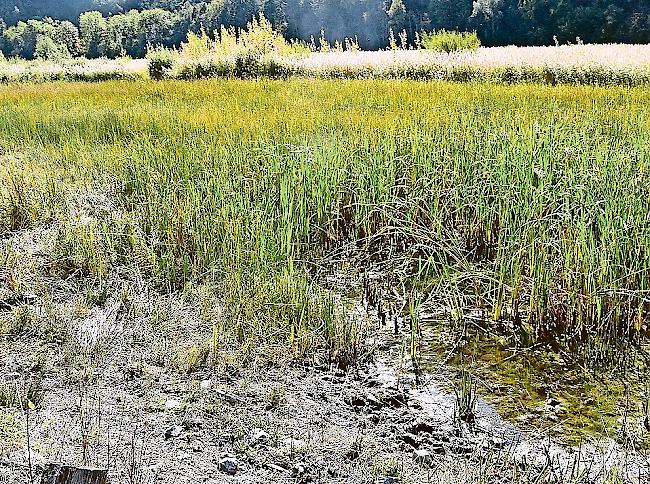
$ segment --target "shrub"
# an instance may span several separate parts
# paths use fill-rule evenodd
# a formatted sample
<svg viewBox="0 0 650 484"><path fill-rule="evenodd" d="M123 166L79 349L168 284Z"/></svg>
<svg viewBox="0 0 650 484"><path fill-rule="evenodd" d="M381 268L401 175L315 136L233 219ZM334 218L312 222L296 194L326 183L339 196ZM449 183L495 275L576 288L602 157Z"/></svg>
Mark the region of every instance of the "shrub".
<svg viewBox="0 0 650 484"><path fill-rule="evenodd" d="M206 58L204 59L182 63L174 70L173 78L183 80L192 80L210 78L225 78L233 76L233 68L232 63L224 59L216 59Z"/></svg>
<svg viewBox="0 0 650 484"><path fill-rule="evenodd" d="M150 52L147 57L148 61L148 68L151 79L156 80L160 80L164 79L174 66L175 54L170 50L162 48L158 48Z"/></svg>
<svg viewBox="0 0 650 484"><path fill-rule="evenodd" d="M187 41L181 44L181 51L184 57L192 59L199 59L210 54L212 43L207 34L202 30L200 35L192 32L189 32L187 36Z"/></svg>
<svg viewBox="0 0 650 484"><path fill-rule="evenodd" d="M289 42L278 32L274 30L270 22L262 15L250 22L245 29L237 30L224 27L214 33L215 41L210 40L204 32L200 35L190 34L187 42L182 44L179 59L179 64L174 70L172 77L180 79L196 79L210 77L232 77L245 79L262 77L273 78L287 78L292 70L287 62L282 61L287 57L307 56L310 52L309 47L297 41Z"/></svg>
<svg viewBox="0 0 650 484"><path fill-rule="evenodd" d="M241 61L246 65L251 62L256 63L261 57L271 54L283 57L290 56L302 56L309 55L310 49L306 44L296 41L287 41L280 32L274 30L273 25L261 14L246 25L245 29L237 30L233 27L228 28L221 26L220 30L214 32L214 42L203 32L199 35L189 33L187 42L182 43L180 52L182 60L201 61L208 57L233 59L236 63Z"/></svg>
<svg viewBox="0 0 650 484"><path fill-rule="evenodd" d="M469 50L477 50L480 46L480 40L475 32L464 32L448 31L444 30L429 32L423 32L421 36L421 45L424 49L448 53L453 52Z"/></svg>

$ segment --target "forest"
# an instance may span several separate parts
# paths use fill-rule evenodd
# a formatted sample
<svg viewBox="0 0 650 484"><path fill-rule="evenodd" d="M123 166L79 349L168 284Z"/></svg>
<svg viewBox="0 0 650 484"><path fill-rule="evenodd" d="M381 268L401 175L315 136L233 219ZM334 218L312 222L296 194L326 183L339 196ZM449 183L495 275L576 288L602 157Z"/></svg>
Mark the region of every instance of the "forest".
<svg viewBox="0 0 650 484"><path fill-rule="evenodd" d="M243 27L256 15L263 14L285 37L310 42L312 37L318 39L323 34L331 42L356 37L364 50L382 49L388 45L391 32L406 32L410 41L414 41L417 32L443 29L476 31L483 45L550 45L554 43L650 43L650 2L639 0L297 0L55 0L1 0L0 5L0 49L5 57L56 59L81 56L90 58L128 56L142 58L151 46L178 47L188 33L204 31L210 35L221 26Z"/></svg>

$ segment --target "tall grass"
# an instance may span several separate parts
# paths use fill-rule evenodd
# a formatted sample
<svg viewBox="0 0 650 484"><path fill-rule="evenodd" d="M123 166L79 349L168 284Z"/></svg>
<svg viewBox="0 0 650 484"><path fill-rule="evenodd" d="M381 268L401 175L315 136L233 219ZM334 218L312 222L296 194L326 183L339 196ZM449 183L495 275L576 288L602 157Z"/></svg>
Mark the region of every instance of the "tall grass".
<svg viewBox="0 0 650 484"><path fill-rule="evenodd" d="M205 77L228 77L247 78L262 77L279 78L286 77L289 71L283 64L282 59L305 57L311 52L308 46L297 41L287 41L264 16L260 15L247 24L246 28L240 29L222 27L213 34L214 40L203 31L200 35L189 33L187 42L183 43L177 57L176 72L170 71L170 76L182 79L193 79Z"/></svg>
<svg viewBox="0 0 650 484"><path fill-rule="evenodd" d="M0 85L31 82L130 80L145 79L149 67L149 77L181 79L259 77L284 79L290 77L325 79L404 79L426 81L483 82L502 84L526 84L624 86L642 86L650 84L650 47L641 45L579 45L544 47L515 47L485 48L448 54L425 49L370 52L359 50L354 40L349 40L345 45L331 46L323 39L308 46L289 42L280 45L277 35L262 24L256 27L255 41L241 42L242 35L228 30L217 33L218 42L205 35L190 34L180 52L164 50L150 52L147 59L90 60L78 59L58 61L0 61ZM261 47L250 47L259 42Z"/></svg>
<svg viewBox="0 0 650 484"><path fill-rule="evenodd" d="M473 51L479 48L481 44L476 32L464 32L448 31L444 30L429 32L422 32L420 39L421 47L425 49L447 53L465 51Z"/></svg>
<svg viewBox="0 0 650 484"><path fill-rule="evenodd" d="M123 82L92 85L16 86L0 88L0 146L7 152L21 151L35 161L51 181L114 186L117 199L138 229L129 234L131 257L137 257L153 277L170 286L208 278L227 283L229 296L241 303L236 320L246 329L247 318L259 313L277 324L288 341L299 333L307 342L303 321L315 321L325 334L335 334L324 322L330 320L331 306L324 298L314 307L306 303L319 291L310 276L312 266L333 250L348 247L377 254L377 246L391 246L390 258L408 261L401 269L404 283L427 295L421 301L447 309L459 320L478 311L497 324L515 325L528 340L553 340L578 350L636 337L646 332L650 311L650 239L648 227L650 208L650 97L644 89L434 84L412 82L290 81ZM3 208L15 204L16 195L3 189ZM40 187L35 183L21 185L27 193ZM291 302L292 286L304 295ZM344 336L355 345L355 334Z"/></svg>

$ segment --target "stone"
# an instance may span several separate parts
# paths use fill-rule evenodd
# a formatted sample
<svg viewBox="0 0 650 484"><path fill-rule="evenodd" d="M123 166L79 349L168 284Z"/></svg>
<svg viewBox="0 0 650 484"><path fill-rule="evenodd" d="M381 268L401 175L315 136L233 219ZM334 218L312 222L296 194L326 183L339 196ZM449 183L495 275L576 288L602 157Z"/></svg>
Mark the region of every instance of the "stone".
<svg viewBox="0 0 650 484"><path fill-rule="evenodd" d="M302 476L306 473L306 469L304 465L300 463L298 463L294 465L292 469L292 473L294 477L298 477Z"/></svg>
<svg viewBox="0 0 650 484"><path fill-rule="evenodd" d="M182 425L183 429L188 431L191 430L198 430L202 428L204 423L203 419L200 418L200 417L194 416L193 417L189 417L184 420L183 419Z"/></svg>
<svg viewBox="0 0 650 484"><path fill-rule="evenodd" d="M41 478L41 484L106 484L108 471L105 469L64 466L55 464L46 465Z"/></svg>
<svg viewBox="0 0 650 484"><path fill-rule="evenodd" d="M399 480L397 478L389 476L378 476L377 479L377 484L399 484Z"/></svg>
<svg viewBox="0 0 650 484"><path fill-rule="evenodd" d="M419 410L423 410L423 407L420 401L412 398L408 400L407 405L409 407L412 409Z"/></svg>
<svg viewBox="0 0 650 484"><path fill-rule="evenodd" d="M430 447L431 451L436 454L443 455L447 452L444 446L441 442L435 442L430 445Z"/></svg>
<svg viewBox="0 0 650 484"><path fill-rule="evenodd" d="M414 459L419 463L427 466L431 466L433 462L432 454L428 450L422 449L416 449L413 454Z"/></svg>
<svg viewBox="0 0 650 484"><path fill-rule="evenodd" d="M278 472L284 473L285 472L288 470L281 466L276 464L270 463L271 464L267 464L267 467Z"/></svg>
<svg viewBox="0 0 650 484"><path fill-rule="evenodd" d="M326 470L329 477L335 477L333 478L339 477L339 471L337 468L330 466L328 466Z"/></svg>
<svg viewBox="0 0 650 484"><path fill-rule="evenodd" d="M395 408L399 408L408 405L408 400L407 395L399 391L389 391L383 396L382 401L388 406Z"/></svg>
<svg viewBox="0 0 650 484"><path fill-rule="evenodd" d="M210 389L212 385L212 381L208 379L206 380L202 380L200 383L200 389L205 391Z"/></svg>
<svg viewBox="0 0 650 484"><path fill-rule="evenodd" d="M366 401L373 407L377 409L379 409L383 407L382 403L373 393L369 392L366 395Z"/></svg>
<svg viewBox="0 0 650 484"><path fill-rule="evenodd" d="M344 399L345 403L351 406L356 407L364 407L366 404L366 400L358 396L354 396Z"/></svg>
<svg viewBox="0 0 650 484"><path fill-rule="evenodd" d="M552 398L547 399L546 404L547 407L555 407L560 405L562 403L559 401L551 397Z"/></svg>
<svg viewBox="0 0 650 484"><path fill-rule="evenodd" d="M306 444L303 440L290 438L285 438L281 443L281 449L286 452L292 452L290 453L301 452L305 448Z"/></svg>
<svg viewBox="0 0 650 484"><path fill-rule="evenodd" d="M563 413L565 410L564 406L561 401L554 398L549 398L545 403L543 410L547 413L552 413L556 414Z"/></svg>
<svg viewBox="0 0 650 484"><path fill-rule="evenodd" d="M430 434L434 432L435 428L429 423L421 420L417 420L412 423L408 429L408 433L409 432L413 434L426 433Z"/></svg>
<svg viewBox="0 0 650 484"><path fill-rule="evenodd" d="M495 448L499 449L503 449L505 446L507 442L505 439L499 437L493 436L492 436L490 440L491 445Z"/></svg>
<svg viewBox="0 0 650 484"><path fill-rule="evenodd" d="M174 399L168 399L165 404L166 411L167 410L175 410L180 408L181 404L178 400Z"/></svg>
<svg viewBox="0 0 650 484"><path fill-rule="evenodd" d="M407 433L400 435L399 439L403 442L404 442L410 446L417 449L420 445L419 438L415 435L407 432Z"/></svg>
<svg viewBox="0 0 650 484"><path fill-rule="evenodd" d="M237 460L233 457L229 456L223 456L219 461L218 467L221 472L231 475L235 475L239 468L239 464Z"/></svg>
<svg viewBox="0 0 650 484"><path fill-rule="evenodd" d="M177 425L175 426L169 427L169 428L165 430L165 434L164 435L165 439L175 438L179 437L182 433L183 431L183 427Z"/></svg>
<svg viewBox="0 0 650 484"><path fill-rule="evenodd" d="M265 430L258 428L254 428L251 433L250 438L251 445L254 447L261 446L265 446L269 444L270 438L269 434Z"/></svg>

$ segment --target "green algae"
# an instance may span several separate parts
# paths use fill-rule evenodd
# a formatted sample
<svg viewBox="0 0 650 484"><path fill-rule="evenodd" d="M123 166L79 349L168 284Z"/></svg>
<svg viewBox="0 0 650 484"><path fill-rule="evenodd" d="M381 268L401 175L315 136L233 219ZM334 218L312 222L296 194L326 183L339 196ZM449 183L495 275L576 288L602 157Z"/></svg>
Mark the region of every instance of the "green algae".
<svg viewBox="0 0 650 484"><path fill-rule="evenodd" d="M572 353L538 344L526 348L511 344L507 338L478 330L469 330L459 339L446 324L425 330L423 346L425 358L424 369L432 369L443 358L453 367L468 369L477 381L479 394L493 405L502 417L523 429L534 430L551 436L568 445L576 446L595 439L609 438L640 449L650 448L650 429L646 428L645 416L647 374L645 365L632 346L620 351L626 351L623 367L615 360L601 366L586 363ZM453 346L449 341L457 341Z"/></svg>

